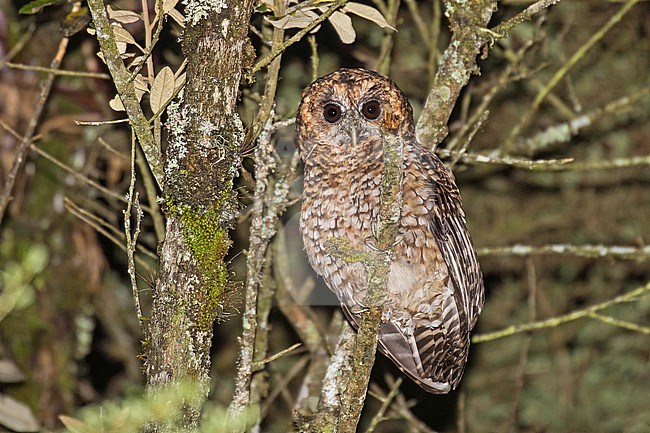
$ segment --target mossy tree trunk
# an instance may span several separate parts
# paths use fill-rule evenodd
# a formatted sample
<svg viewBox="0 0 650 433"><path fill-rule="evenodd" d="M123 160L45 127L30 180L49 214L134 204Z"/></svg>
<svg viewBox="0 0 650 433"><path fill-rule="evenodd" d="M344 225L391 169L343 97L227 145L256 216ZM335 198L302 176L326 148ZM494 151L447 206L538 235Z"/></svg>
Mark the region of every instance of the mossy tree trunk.
<svg viewBox="0 0 650 433"><path fill-rule="evenodd" d="M210 350L213 323L228 306L229 283L225 257L231 243L228 233L237 212L237 202L232 183L240 161L238 153L243 137L243 128L235 110L242 70L253 60L247 31L254 1L227 0L214 4L210 10L203 4L189 2L186 6L187 24L184 35L183 50L188 60L187 83L183 94L168 110L169 144L166 153L165 169L164 206L167 219L165 240L160 250L160 268L153 296L153 304L146 344L146 372L149 389L154 392L159 388L190 382L196 389L192 401L184 402L184 417L174 428L193 428L197 426L201 408L209 389Z"/></svg>

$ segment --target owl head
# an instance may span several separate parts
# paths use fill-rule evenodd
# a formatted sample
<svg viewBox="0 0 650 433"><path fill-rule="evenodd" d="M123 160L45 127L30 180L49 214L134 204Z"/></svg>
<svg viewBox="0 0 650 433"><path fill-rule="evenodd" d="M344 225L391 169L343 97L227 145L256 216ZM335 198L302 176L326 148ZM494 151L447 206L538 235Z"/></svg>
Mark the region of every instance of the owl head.
<svg viewBox="0 0 650 433"><path fill-rule="evenodd" d="M298 143L303 156L310 155L316 151L321 154L334 153L356 153L364 146L380 145L382 133L400 133L404 135L414 135L414 126L412 108L406 97L393 81L377 73L364 69L347 69L343 68L319 79L304 89L296 120Z"/></svg>

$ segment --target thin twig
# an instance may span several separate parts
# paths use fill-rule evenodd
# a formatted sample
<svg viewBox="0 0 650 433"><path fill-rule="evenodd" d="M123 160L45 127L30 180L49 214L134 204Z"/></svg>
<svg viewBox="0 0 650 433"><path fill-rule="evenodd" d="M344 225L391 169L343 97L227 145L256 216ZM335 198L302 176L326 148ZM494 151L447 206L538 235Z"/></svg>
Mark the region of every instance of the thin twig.
<svg viewBox="0 0 650 433"><path fill-rule="evenodd" d="M378 53L375 70L384 75L389 75L390 71L392 49L394 45L394 39L397 32L390 28L384 28L383 33L382 42L381 40L379 55ZM388 3L384 15L391 27L396 28L397 17L401 1L402 0L388 0Z"/></svg>
<svg viewBox="0 0 650 433"><path fill-rule="evenodd" d="M293 364L288 372L282 376L279 382L274 384L273 388L269 395L265 400L260 412L263 419L267 415L272 404L278 396L296 376L301 371L305 368L309 360L309 356L303 356Z"/></svg>
<svg viewBox="0 0 650 433"><path fill-rule="evenodd" d="M32 21L24 34L20 38L6 54L2 60L5 63L0 63L1 68L3 64L8 66L7 62L10 62L27 44L35 33L37 27L35 22L33 19Z"/></svg>
<svg viewBox="0 0 650 433"><path fill-rule="evenodd" d="M467 122L464 122L461 128L444 148L449 150L454 150L462 139L471 131L475 124L481 120L491 103L498 94L502 90L511 82L513 71L518 68L525 54L534 43L529 39L517 52L508 56L509 63L499 76L495 84L491 86L489 90L484 94L479 105L474 109L474 113L470 117Z"/></svg>
<svg viewBox="0 0 650 433"><path fill-rule="evenodd" d="M131 156L131 177L129 187L127 206L124 212L124 231L126 243L127 261L127 271L130 278L133 298L137 317L141 328L144 332L143 318L138 288L136 266L134 258L138 238L141 228L142 210L140 210L138 193L135 190L136 173L135 168L136 150L136 143L135 136L132 131ZM132 210L135 210L135 229L133 233L131 231L131 222Z"/></svg>
<svg viewBox="0 0 650 433"><path fill-rule="evenodd" d="M248 82L253 81L254 74L269 65L273 59L279 55L290 46L299 41L308 33L327 19L336 11L344 6L349 0L339 0L317 18L304 28L297 32L295 35L288 39L282 44L256 63L254 65L251 69L247 71L244 77Z"/></svg>
<svg viewBox="0 0 650 433"><path fill-rule="evenodd" d="M392 384L390 392L385 396L381 398L382 404L380 408L372 419L367 429L366 428L366 433L370 433L374 432L378 424L385 419L384 417L386 412L388 408L391 404L398 393L403 379L400 377Z"/></svg>
<svg viewBox="0 0 650 433"><path fill-rule="evenodd" d="M421 39L430 48L430 34L429 29L424 21L416 1L414 0L404 0L408 8L411 18L413 21Z"/></svg>
<svg viewBox="0 0 650 433"><path fill-rule="evenodd" d="M32 143L30 149L70 174L80 181L89 185L106 195L122 202L126 203L127 199L122 195L115 192L101 185L95 181L85 176L78 171L65 164L47 152L41 149ZM142 207L149 213L150 209L147 205Z"/></svg>
<svg viewBox="0 0 650 433"><path fill-rule="evenodd" d="M462 153L439 148L435 152L443 157L455 157L460 155L460 161L469 164L486 164L505 165L528 170L548 170L557 168L573 162L573 158L568 158L545 160L540 159L534 160L522 158L508 157L509 156L501 157L481 154L467 153Z"/></svg>
<svg viewBox="0 0 650 433"><path fill-rule="evenodd" d="M473 125L472 129L469 131L464 143L461 148L456 154L449 165L449 168L453 170L460 158L462 158L473 139L475 135L489 116L489 111L485 110L482 114Z"/></svg>
<svg viewBox="0 0 650 433"><path fill-rule="evenodd" d="M519 362L516 373L515 391L508 421L504 430L505 433L516 430L519 414L519 405L522 393L525 383L525 371L528 360L532 340L532 336L528 335L521 347ZM536 301L537 281L535 269L533 261L529 258L526 263L527 267L528 287L528 320L533 323L537 317Z"/></svg>
<svg viewBox="0 0 650 433"><path fill-rule="evenodd" d="M267 364L272 362L292 352L296 349L303 345L301 343L297 343L271 356L259 361L253 363L253 369L257 371Z"/></svg>
<svg viewBox="0 0 650 433"><path fill-rule="evenodd" d="M620 98L605 105L589 112L578 116L573 116L565 122L551 126L529 138L526 139L515 145L517 153L524 153L531 154L545 149L554 144L564 143L569 142L572 137L576 135L585 128L594 125L596 121L606 116L613 116L632 109L633 105L644 100L650 93L650 86L646 86L633 94Z"/></svg>
<svg viewBox="0 0 650 433"><path fill-rule="evenodd" d="M650 165L650 155L644 155L642 156L635 156L624 158L617 158L600 161L596 161L572 162L571 164L563 165L552 164L546 167L546 169L554 171L565 171L569 170L573 171L596 170L605 170L646 166Z"/></svg>
<svg viewBox="0 0 650 433"><path fill-rule="evenodd" d="M264 92L257 114L244 141L242 152L247 152L256 140L269 119L275 105L275 99L278 84L282 55L278 54L270 63L267 71ZM284 42L284 29L274 26L273 31L271 52L278 49ZM280 15L284 15L284 5L283 1L276 0L275 3L276 14Z"/></svg>
<svg viewBox="0 0 650 433"><path fill-rule="evenodd" d="M549 7L559 2L561 0L541 0L534 3L515 16L491 29L492 32L495 38L505 38L510 30L520 24L531 19L535 15L543 11Z"/></svg>
<svg viewBox="0 0 650 433"><path fill-rule="evenodd" d="M537 110L548 94L566 75L571 69L615 24L619 22L622 18L639 0L628 0L619 10L616 14L609 19L598 31L594 33L590 39L578 49L560 69L558 69L543 89L538 92L534 100L527 111L510 133L504 145L505 150L512 147L514 141L528 124L529 124Z"/></svg>
<svg viewBox="0 0 650 433"><path fill-rule="evenodd" d="M644 326L639 325L635 323L611 317L611 316L602 315L596 312L589 313L589 317L610 325L633 331L642 333L650 336L650 327Z"/></svg>
<svg viewBox="0 0 650 433"><path fill-rule="evenodd" d="M51 67L46 67L27 65L8 62L4 61L0 61L0 68L5 67L24 70L47 73L56 76L65 76L81 78L103 79L107 80L111 78L109 74L104 73L82 72L76 71L62 70Z"/></svg>
<svg viewBox="0 0 650 433"><path fill-rule="evenodd" d="M64 205L69 212L95 229L99 233L103 235L113 243L126 253L124 233L119 231L114 225L92 213L82 208L65 196L64 201ZM137 244L137 250L152 259L157 260L158 257L148 249L142 246L142 244ZM143 266L147 264L143 261L141 261L140 257L136 255L135 259L138 266Z"/></svg>
<svg viewBox="0 0 650 433"><path fill-rule="evenodd" d="M433 433L437 433L416 416L413 413L410 408L412 405L406 399L402 393L399 393L395 399L395 404L391 406L391 412L400 417L406 420L412 432Z"/></svg>
<svg viewBox="0 0 650 433"><path fill-rule="evenodd" d="M508 255L513 256L526 256L550 254L570 255L591 258L611 257L615 258L641 261L650 259L650 246L639 247L627 246L616 246L599 244L595 245L550 244L538 246L516 244L516 245L501 247L488 247L476 249L479 256L485 256L491 255L502 256Z"/></svg>
<svg viewBox="0 0 650 433"><path fill-rule="evenodd" d="M312 71L311 76L311 82L315 81L319 76L318 72L319 64L320 58L319 60L318 48L315 35L309 35L308 40L310 45L311 53L310 57L311 61L311 67Z"/></svg>
<svg viewBox="0 0 650 433"><path fill-rule="evenodd" d="M441 2L441 0L433 0L433 15L431 21L431 28L430 32L431 36L429 42L429 50L427 62L428 83L433 83L435 77L437 73L438 65L438 61L440 54L438 48L441 32L443 17Z"/></svg>
<svg viewBox="0 0 650 433"><path fill-rule="evenodd" d="M137 63L131 65L132 71L129 81L135 80L143 65L147 62L148 66L149 72L153 72L153 62L149 64L152 53L159 39L165 21L164 17L156 16L151 24L148 21L148 3L144 0L142 3L143 16L143 20L145 31L145 49L143 52L142 56ZM160 0L156 0L156 12L163 12L163 2ZM153 36L151 34L150 27L157 23ZM153 73L148 77L153 81Z"/></svg>
<svg viewBox="0 0 650 433"><path fill-rule="evenodd" d="M524 332L533 331L556 327L582 318L589 317L593 314L608 307L626 302L633 301L650 292L650 281L644 285L604 302L582 309L576 310L567 314L535 322L517 325L513 325L498 331L475 335L472 339L472 343L481 343L496 340Z"/></svg>
<svg viewBox="0 0 650 433"><path fill-rule="evenodd" d="M114 124L129 123L129 118L125 118L123 119L104 120L100 121L75 121L75 124L79 126L100 126Z"/></svg>
<svg viewBox="0 0 650 433"><path fill-rule="evenodd" d="M42 82L40 94L33 114L28 124L26 131L17 147L14 160L6 178L0 196L0 223L2 223L7 208L12 199L13 189L16 179L26 160L33 137L54 83L55 75L50 71L46 79ZM69 37L63 36L59 43L57 51L50 65L50 70L58 70L66 52L69 41ZM80 9L80 3L78 2L71 8L74 13Z"/></svg>

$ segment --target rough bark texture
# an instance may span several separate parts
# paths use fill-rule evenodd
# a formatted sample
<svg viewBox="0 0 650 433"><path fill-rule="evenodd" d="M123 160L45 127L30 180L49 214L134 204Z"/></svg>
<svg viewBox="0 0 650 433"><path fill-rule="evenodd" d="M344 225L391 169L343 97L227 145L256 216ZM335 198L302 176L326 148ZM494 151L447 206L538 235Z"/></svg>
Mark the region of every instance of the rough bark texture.
<svg viewBox="0 0 650 433"><path fill-rule="evenodd" d="M173 428L192 428L197 425L201 407L209 389L210 349L213 323L228 306L228 273L224 259L231 242L227 234L237 212L237 202L232 180L238 171L239 151L243 138L243 128L235 110L242 70L251 62L248 28L253 1L229 0L211 6L198 2L187 2L187 24L183 44L184 53L188 59L187 82L181 101L170 106L167 125L170 135L165 164L165 211L167 218L166 237L160 252L160 273L156 284L146 350L147 360L146 371L150 390L187 381L196 387L196 399L184 403L184 417Z"/></svg>
<svg viewBox="0 0 650 433"><path fill-rule="evenodd" d="M496 3L489 0L467 2L455 0L445 1L445 14L449 19L453 37L448 47L445 51L423 110L417 124L416 131L419 142L428 147L435 148L448 134L447 124L460 92L467 84L472 73L478 73L476 58L485 44L485 35L488 31L486 28L496 7Z"/></svg>

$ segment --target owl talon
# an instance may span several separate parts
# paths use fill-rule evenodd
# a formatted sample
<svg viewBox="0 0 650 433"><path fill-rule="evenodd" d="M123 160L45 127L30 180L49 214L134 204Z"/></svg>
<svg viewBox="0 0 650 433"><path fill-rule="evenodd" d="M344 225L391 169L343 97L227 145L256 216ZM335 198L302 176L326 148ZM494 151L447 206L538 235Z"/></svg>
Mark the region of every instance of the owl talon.
<svg viewBox="0 0 650 433"><path fill-rule="evenodd" d="M378 240L378 236L376 232L376 226L377 224L373 221L371 221L370 226L371 236L365 238L364 241L365 246L375 252L381 252L382 250L375 245ZM401 242L403 238L401 236L397 236L394 241L390 245L391 250Z"/></svg>
<svg viewBox="0 0 650 433"><path fill-rule="evenodd" d="M376 239L377 238L373 236L369 236L364 239L364 243L367 248L374 252L381 252L381 250L375 245Z"/></svg>

